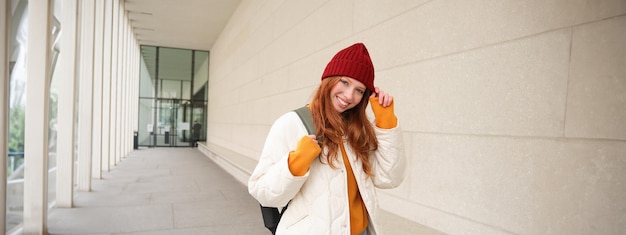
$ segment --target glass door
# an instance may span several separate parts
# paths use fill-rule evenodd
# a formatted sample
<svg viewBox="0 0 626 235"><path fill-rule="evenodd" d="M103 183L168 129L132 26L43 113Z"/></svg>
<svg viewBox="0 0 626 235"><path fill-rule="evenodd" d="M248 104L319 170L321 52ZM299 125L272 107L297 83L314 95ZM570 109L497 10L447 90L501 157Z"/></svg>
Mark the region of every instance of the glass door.
<svg viewBox="0 0 626 235"><path fill-rule="evenodd" d="M192 105L191 112L191 116L189 120L191 124L191 141L192 141L191 145L197 147L197 143L194 142L202 141L206 141L206 124L205 120L206 114L206 102L202 101L193 101L191 107Z"/></svg>
<svg viewBox="0 0 626 235"><path fill-rule="evenodd" d="M178 126L178 112L180 104L180 99L157 99L155 109L156 107L156 124L155 129L153 133L153 146L162 147L170 147L177 146L178 138L178 134L177 130Z"/></svg>

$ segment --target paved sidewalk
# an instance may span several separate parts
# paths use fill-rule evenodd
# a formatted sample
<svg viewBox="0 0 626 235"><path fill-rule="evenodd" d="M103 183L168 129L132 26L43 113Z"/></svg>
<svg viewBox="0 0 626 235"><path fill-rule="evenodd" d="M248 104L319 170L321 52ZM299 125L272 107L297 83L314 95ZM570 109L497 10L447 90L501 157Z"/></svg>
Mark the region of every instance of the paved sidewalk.
<svg viewBox="0 0 626 235"><path fill-rule="evenodd" d="M103 179L93 179L92 184L92 192L76 192L75 197L75 208L51 208L48 217L48 230L51 235L71 234L92 235L122 235L135 234L139 235L194 234L246 235L253 234L271 234L263 226L259 207L256 201L247 193L247 188L196 149L188 148L152 148L135 150L108 172L103 173Z"/></svg>

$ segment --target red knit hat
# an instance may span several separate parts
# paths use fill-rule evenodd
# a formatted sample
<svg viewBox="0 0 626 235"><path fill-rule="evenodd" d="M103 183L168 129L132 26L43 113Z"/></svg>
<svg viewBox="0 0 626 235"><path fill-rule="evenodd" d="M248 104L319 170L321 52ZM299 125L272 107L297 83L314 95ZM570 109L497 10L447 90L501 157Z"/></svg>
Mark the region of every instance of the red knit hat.
<svg viewBox="0 0 626 235"><path fill-rule="evenodd" d="M328 77L337 76L346 76L357 80L364 84L371 92L375 91L374 86L374 68L367 49L363 43L357 43L338 52L327 65L322 76L322 80Z"/></svg>

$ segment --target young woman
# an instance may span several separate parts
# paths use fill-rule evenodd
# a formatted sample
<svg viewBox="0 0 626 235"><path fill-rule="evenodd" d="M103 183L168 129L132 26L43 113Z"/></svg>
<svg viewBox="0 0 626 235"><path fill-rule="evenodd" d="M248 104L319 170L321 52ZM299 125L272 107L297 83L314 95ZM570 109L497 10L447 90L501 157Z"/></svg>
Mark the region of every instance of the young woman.
<svg viewBox="0 0 626 235"><path fill-rule="evenodd" d="M275 234L364 234L373 235L382 233L378 218L378 205L375 188L389 188L398 187L405 175L405 161L402 135L393 107L393 97L374 86L374 70L368 51L362 43L357 43L338 52L327 65L322 76L322 81L309 106L316 129L316 135L309 135L297 114L293 112L286 113L277 119L270 130L259 161L248 182L249 193L265 207L288 207L282 216ZM366 108L370 102L375 119L374 124L369 121L366 114Z"/></svg>

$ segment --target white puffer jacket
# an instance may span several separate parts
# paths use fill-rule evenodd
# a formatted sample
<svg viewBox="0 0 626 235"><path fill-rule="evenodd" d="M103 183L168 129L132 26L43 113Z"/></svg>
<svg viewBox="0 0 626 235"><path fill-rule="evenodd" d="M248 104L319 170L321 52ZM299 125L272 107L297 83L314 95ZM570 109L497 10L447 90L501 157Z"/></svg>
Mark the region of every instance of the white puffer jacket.
<svg viewBox="0 0 626 235"><path fill-rule="evenodd" d="M316 235L325 234L350 234L350 220L347 190L347 177L344 163L339 151L338 162L334 163L335 169L326 164L321 163L318 159L314 160L309 170L304 176L298 177L292 175L288 167L288 160L289 152L295 150L298 142L308 132L295 112L289 112L277 119L270 130L266 140L262 154L257 165L248 182L248 188L251 195L259 201L262 205L270 207L283 207L289 203L288 207L281 219L276 234L280 235L289 234L312 234ZM368 178L350 147L349 143L343 142L363 200L366 206L369 216L368 235L382 235L378 217L378 205L375 188L390 188L397 187L403 180L406 168L402 136L398 123L398 127L391 129L382 129L374 127L379 143L378 149L370 159L374 176Z"/></svg>

